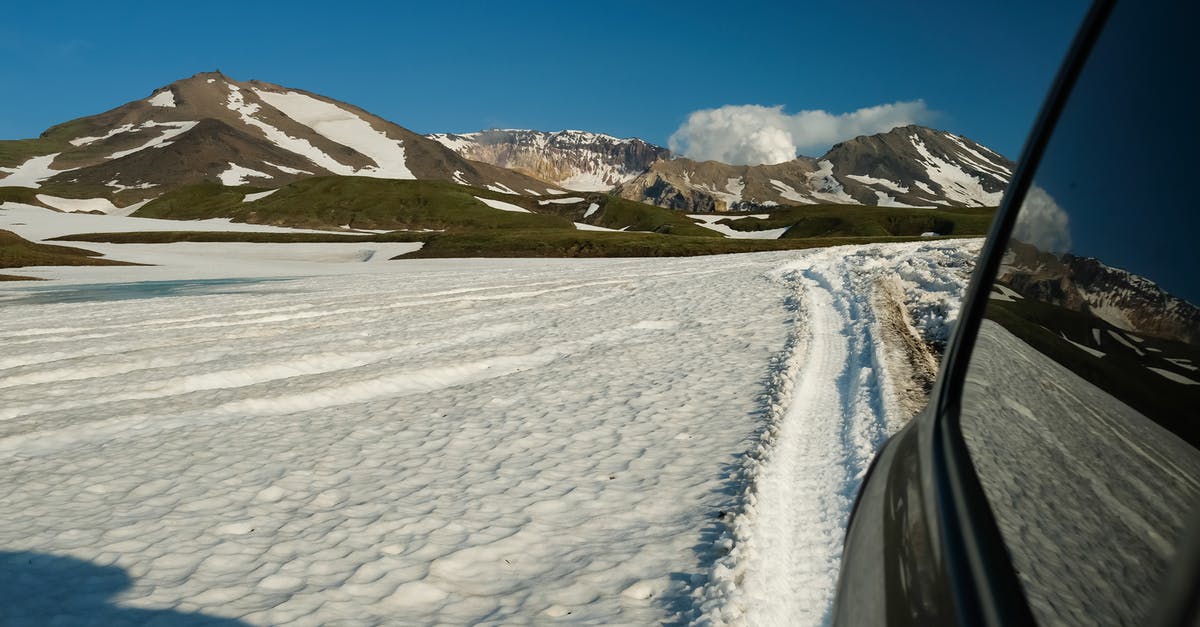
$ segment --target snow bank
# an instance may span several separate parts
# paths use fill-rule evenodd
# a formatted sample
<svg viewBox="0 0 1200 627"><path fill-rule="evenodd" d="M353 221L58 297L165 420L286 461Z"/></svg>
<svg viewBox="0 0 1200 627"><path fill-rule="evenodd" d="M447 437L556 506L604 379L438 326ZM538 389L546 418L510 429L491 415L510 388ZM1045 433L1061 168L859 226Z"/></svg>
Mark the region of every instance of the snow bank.
<svg viewBox="0 0 1200 627"><path fill-rule="evenodd" d="M98 211L106 214L119 210L111 201L105 198L85 199L77 199L61 198L42 194L38 194L34 197L39 201L53 208L68 212L89 212Z"/></svg>
<svg viewBox="0 0 1200 627"><path fill-rule="evenodd" d="M274 178L270 175L247 167L232 163L227 163L228 168L219 174L218 176L222 184L226 186L239 186L248 184L248 178L252 177L259 178Z"/></svg>

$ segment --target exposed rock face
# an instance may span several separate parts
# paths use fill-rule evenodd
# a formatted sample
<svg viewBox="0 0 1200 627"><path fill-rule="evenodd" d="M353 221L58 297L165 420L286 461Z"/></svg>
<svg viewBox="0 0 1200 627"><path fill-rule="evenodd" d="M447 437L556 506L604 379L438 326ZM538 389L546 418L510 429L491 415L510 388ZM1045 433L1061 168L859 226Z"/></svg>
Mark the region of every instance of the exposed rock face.
<svg viewBox="0 0 1200 627"><path fill-rule="evenodd" d="M878 135L859 137L836 145L819 158L800 157L792 161L774 165L740 166L680 159L654 162L646 173L617 187L615 192L624 197L691 212L758 210L782 204L838 203L892 206L997 206L1012 174L1013 162L964 137L917 126L905 126Z"/></svg>
<svg viewBox="0 0 1200 627"><path fill-rule="evenodd" d="M1200 308L1163 290L1151 280L1118 268L1113 268L1094 258L1069 254L1058 255L1041 251L1022 242L1011 242L997 279L1023 296L1095 316L1118 328L1135 333L1192 344L1200 340Z"/></svg>
<svg viewBox="0 0 1200 627"><path fill-rule="evenodd" d="M75 185L103 186L88 193L112 195L121 205L152 197L180 186L204 180L218 180L230 185L251 183L274 188L307 176L335 174L400 179L438 179L517 193L547 193L550 186L540 180L485 163L467 160L444 146L354 106L311 93L257 81L237 82L217 72L198 74L154 91L150 96L97 115L54 126L37 139L1 143L14 156L0 163L0 185L64 187Z"/></svg>
<svg viewBox="0 0 1200 627"><path fill-rule="evenodd" d="M433 134L428 136L466 158L516 170L566 189L578 191L605 191L642 173L655 161L670 157L667 149L635 138L621 139L608 135L582 131L568 130L553 133L533 130L506 130L495 129L465 134Z"/></svg>

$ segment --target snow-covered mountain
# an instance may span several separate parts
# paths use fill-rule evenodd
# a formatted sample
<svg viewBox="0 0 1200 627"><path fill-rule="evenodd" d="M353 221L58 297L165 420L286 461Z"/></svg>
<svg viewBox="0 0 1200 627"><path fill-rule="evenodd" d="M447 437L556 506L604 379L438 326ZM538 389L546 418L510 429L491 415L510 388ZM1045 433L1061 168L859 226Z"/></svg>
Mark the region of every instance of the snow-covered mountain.
<svg viewBox="0 0 1200 627"><path fill-rule="evenodd" d="M567 189L578 191L606 191L643 173L656 160L669 158L669 150L635 138L619 138L604 134L573 130L554 132L508 129L494 129L462 134L439 133L426 136L443 144L463 157L515 170Z"/></svg>
<svg viewBox="0 0 1200 627"><path fill-rule="evenodd" d="M180 186L208 179L230 185L253 184L273 188L308 176L334 174L396 179L441 179L513 193L540 194L550 191L549 184L491 164L467 160L442 145L356 107L312 93L258 81L238 82L218 72L202 73L158 89L148 96L107 112L54 126L36 140L0 141L0 186L45 188L48 195L72 187L75 195L113 196L121 206L153 197Z"/></svg>
<svg viewBox="0 0 1200 627"><path fill-rule="evenodd" d="M645 173L616 187L615 192L626 198L690 212L758 210L781 204L839 203L890 206L997 206L1012 174L1013 162L965 137L914 125L838 143L820 158L802 157L775 165L739 166L680 158L655 162Z"/></svg>

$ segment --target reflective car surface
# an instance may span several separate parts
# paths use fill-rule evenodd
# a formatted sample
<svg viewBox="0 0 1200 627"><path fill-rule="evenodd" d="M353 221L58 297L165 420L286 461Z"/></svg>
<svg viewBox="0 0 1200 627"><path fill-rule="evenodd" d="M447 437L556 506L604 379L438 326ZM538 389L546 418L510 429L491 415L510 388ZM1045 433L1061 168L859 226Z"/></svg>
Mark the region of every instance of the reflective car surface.
<svg viewBox="0 0 1200 627"><path fill-rule="evenodd" d="M1200 231L1200 208L1191 185L1200 101L1193 79L1199 54L1191 32L1200 14L1193 3L1098 3L1085 23L1045 107L994 225L928 409L884 448L862 489L848 531L833 622L844 625L959 624L1127 625L1190 624L1195 620L1200 454L1200 258L1193 240Z"/></svg>

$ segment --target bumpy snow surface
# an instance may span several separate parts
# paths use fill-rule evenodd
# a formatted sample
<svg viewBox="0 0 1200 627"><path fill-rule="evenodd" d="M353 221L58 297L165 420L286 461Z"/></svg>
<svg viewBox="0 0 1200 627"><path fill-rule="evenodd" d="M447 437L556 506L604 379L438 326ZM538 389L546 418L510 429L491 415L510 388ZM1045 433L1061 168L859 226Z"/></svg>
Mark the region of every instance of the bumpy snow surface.
<svg viewBox="0 0 1200 627"><path fill-rule="evenodd" d="M194 285L163 298L45 304L6 299L0 328L0 573L0 619L13 622L134 621L198 622L223 617L251 624L444 624L549 622L653 624L663 621L813 625L827 615L849 500L874 449L897 424L870 298L878 276L898 280L917 325L938 334L953 314L977 243L925 242L783 253L660 260L420 260L392 262L383 273L214 286ZM3 287L4 297L45 294L46 287Z"/></svg>

